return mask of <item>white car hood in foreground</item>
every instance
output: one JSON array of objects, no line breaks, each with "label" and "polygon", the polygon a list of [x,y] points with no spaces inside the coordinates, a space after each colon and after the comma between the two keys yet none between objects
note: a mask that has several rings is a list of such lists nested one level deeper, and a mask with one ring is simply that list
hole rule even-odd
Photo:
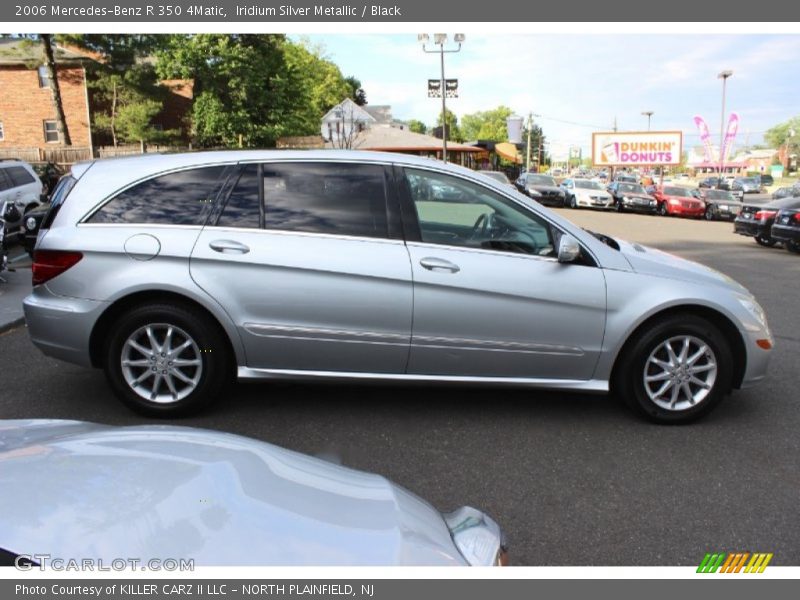
[{"label": "white car hood in foreground", "polygon": [[218,432],[171,426],[113,427],[80,422],[31,420],[27,421],[0,421],[0,548],[19,554],[45,553],[64,560],[86,558],[104,559],[194,559],[196,565],[454,565],[466,563],[454,545],[442,515],[417,497],[377,475],[357,471],[247,438]]},{"label": "white car hood in foreground", "polygon": [[622,252],[634,270],[639,273],[701,284],[708,284],[717,285],[747,295],[751,295],[742,285],[726,275],[706,266],[651,247],[632,243],[615,238]]}]

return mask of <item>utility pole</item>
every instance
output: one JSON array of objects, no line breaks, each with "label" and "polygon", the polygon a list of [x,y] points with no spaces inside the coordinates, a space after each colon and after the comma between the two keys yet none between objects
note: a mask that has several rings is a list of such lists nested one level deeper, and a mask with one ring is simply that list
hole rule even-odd
[{"label": "utility pole", "polygon": [[532,112],[529,112],[528,120],[527,143],[526,147],[527,151],[526,164],[526,171],[530,173],[531,151],[531,140],[532,118]]}]

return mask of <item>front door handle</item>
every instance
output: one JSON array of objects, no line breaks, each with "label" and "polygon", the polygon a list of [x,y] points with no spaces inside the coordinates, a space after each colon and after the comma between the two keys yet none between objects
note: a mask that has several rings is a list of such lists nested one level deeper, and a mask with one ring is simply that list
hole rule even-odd
[{"label": "front door handle", "polygon": [[213,250],[225,254],[245,254],[249,252],[250,248],[242,243],[231,240],[214,240],[209,243],[209,247]]},{"label": "front door handle", "polygon": [[434,257],[425,257],[420,260],[420,265],[429,270],[437,272],[445,272],[456,273],[460,271],[460,269],[457,265],[446,260]]}]

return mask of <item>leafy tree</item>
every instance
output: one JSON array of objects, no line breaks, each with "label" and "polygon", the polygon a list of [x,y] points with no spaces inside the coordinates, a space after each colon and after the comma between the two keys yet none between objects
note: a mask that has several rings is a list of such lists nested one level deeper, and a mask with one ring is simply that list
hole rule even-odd
[{"label": "leafy tree", "polygon": [[71,146],[71,138],[65,116],[56,67],[53,48],[53,36],[49,34],[40,34],[39,37],[43,50],[44,58],[44,65],[47,71],[52,102],[56,118],[57,129],[60,142],[67,146]]},{"label": "leafy tree", "polygon": [[302,113],[297,110],[298,102],[306,98],[308,92],[287,63],[285,35],[227,34],[199,34],[195,35],[171,35],[158,53],[157,71],[162,78],[181,78],[194,80],[193,124],[196,141],[203,146],[223,145],[228,146],[240,145],[249,147],[274,146],[276,138],[303,130],[306,124]]},{"label": "leafy tree", "polygon": [[56,36],[59,43],[73,45],[98,54],[103,57],[103,64],[112,69],[122,69],[134,65],[139,58],[151,55],[165,42],[167,36],[151,34],[61,34]]},{"label": "leafy tree", "polygon": [[462,129],[465,139],[475,140],[484,139],[482,140],[504,141],[508,139],[506,119],[514,113],[510,108],[504,106],[500,106],[495,109],[464,115],[462,119]]},{"label": "leafy tree", "polygon": [[426,134],[427,132],[427,126],[421,121],[415,119],[411,119],[408,123],[409,130],[415,133]]},{"label": "leafy tree", "polygon": [[[447,141],[454,141],[458,142],[463,141],[464,137],[458,125],[458,120],[455,114],[447,108],[446,111],[446,124],[445,129],[447,133]],[[442,127],[442,114],[440,112],[437,118],[437,126]]]},{"label": "leafy tree", "polygon": [[344,79],[349,85],[351,90],[350,97],[358,106],[364,106],[368,104],[365,90],[363,88],[360,80],[353,76],[350,76]]},{"label": "leafy tree", "polygon": [[776,149],[786,144],[791,152],[796,152],[800,145],[800,116],[796,116],[783,123],[776,125],[765,132],[764,138],[771,147]]},{"label": "leafy tree", "polygon": [[333,107],[352,94],[351,83],[343,77],[338,67],[324,56],[322,47],[310,45],[307,40],[301,40],[299,44],[286,41],[283,47],[289,77],[293,79],[297,87],[297,96],[294,100],[293,108],[295,113],[291,119],[292,129],[286,135],[310,135],[319,132],[320,118]]}]

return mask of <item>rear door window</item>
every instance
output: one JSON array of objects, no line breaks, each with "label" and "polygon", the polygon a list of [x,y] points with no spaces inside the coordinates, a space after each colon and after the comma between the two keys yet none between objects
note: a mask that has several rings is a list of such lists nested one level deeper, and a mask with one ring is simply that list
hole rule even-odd
[{"label": "rear door window", "polygon": [[218,190],[223,181],[222,175],[227,167],[220,165],[186,170],[170,173],[149,179],[133,186],[117,195],[104,205],[88,219],[89,223],[197,225],[202,225],[214,201]]},{"label": "rear door window", "polygon": [[35,178],[24,167],[18,166],[8,167],[6,171],[12,182],[13,187],[17,187],[29,184],[35,182]]},{"label": "rear door window", "polygon": [[262,190],[264,206],[264,225],[265,229],[365,237],[388,238],[387,223],[386,184],[383,165],[340,163],[264,163],[262,167]]}]

